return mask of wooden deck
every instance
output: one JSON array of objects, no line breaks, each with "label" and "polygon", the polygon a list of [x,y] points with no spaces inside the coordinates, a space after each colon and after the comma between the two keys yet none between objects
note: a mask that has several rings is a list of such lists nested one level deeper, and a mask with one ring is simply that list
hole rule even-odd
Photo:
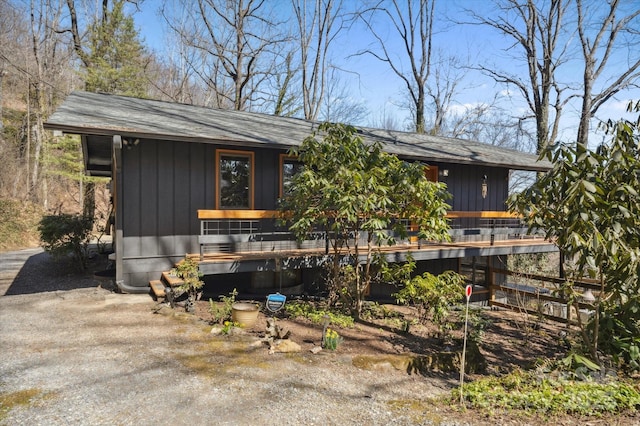
[{"label": "wooden deck", "polygon": [[[201,222],[200,252],[188,255],[199,260],[201,272],[208,274],[274,270],[278,267],[294,269],[320,267],[332,252],[325,233],[319,230],[308,240],[296,242],[289,232],[274,225],[278,211],[264,210],[198,210],[198,217]],[[553,244],[539,236],[526,236],[527,230],[518,216],[506,211],[451,211],[446,214],[452,225],[450,232],[453,243],[435,243],[417,240],[415,235],[399,244],[382,247],[381,251],[390,263],[406,261],[410,255],[415,261],[530,253],[552,252],[557,250]],[[361,254],[361,261],[366,260]]]}]

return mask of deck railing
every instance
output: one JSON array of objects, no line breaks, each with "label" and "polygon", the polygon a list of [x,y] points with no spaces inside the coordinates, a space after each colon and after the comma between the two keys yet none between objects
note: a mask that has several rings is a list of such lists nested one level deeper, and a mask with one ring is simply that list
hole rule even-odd
[{"label": "deck railing", "polygon": [[[209,253],[269,251],[304,249],[328,249],[327,234],[320,229],[310,235],[305,241],[300,242],[277,220],[281,212],[273,210],[198,210],[198,215],[201,225],[199,240],[201,257]],[[488,242],[492,244],[496,241],[518,238],[532,238],[519,217],[511,213],[502,211],[449,211],[447,216],[450,220],[452,242]],[[417,240],[413,230],[410,242],[425,243]],[[407,229],[412,231],[411,225],[407,221]]]}]

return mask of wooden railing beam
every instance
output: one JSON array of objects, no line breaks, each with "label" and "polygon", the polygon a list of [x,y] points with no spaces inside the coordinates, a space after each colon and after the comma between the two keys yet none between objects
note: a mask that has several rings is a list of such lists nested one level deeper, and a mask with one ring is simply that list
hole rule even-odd
[{"label": "wooden railing beam", "polygon": [[[208,210],[202,209],[198,211],[198,219],[271,219],[280,217],[282,213],[277,210]],[[522,217],[514,213],[503,211],[448,211],[446,217],[452,219],[461,218],[473,218],[496,219],[516,219]]]}]

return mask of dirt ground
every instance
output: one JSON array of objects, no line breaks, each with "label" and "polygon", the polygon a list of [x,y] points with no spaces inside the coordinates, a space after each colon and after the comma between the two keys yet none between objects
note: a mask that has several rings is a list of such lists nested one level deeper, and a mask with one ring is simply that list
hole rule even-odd
[{"label": "dirt ground", "polygon": [[[262,312],[255,327],[238,336],[213,335],[207,301],[199,302],[195,316],[155,303],[150,296],[114,294],[93,279],[92,273],[77,274],[51,260],[44,252],[35,250],[0,255],[0,337],[3,353],[0,363],[0,424],[211,424],[324,424],[527,425],[627,425],[640,424],[639,417],[577,418],[568,416],[549,418],[463,409],[444,400],[458,384],[458,373],[409,369],[395,357],[428,355],[444,350],[441,341],[433,337],[435,328],[413,324],[409,333],[401,332],[401,319],[412,320],[416,314],[409,308],[386,306],[394,315],[360,321],[350,328],[335,328],[345,339],[336,351],[310,352],[321,343],[322,326],[304,320],[280,317],[276,321],[282,329],[291,331],[291,339],[302,347],[300,354],[269,354],[266,345],[259,343],[266,329],[266,315]],[[564,351],[563,326],[512,312],[480,309],[483,327],[480,349],[487,362],[486,372],[469,374],[468,380],[532,365],[537,359],[560,356]],[[451,320],[459,324],[461,312],[454,312]],[[99,270],[100,261],[96,258],[92,266]]]},{"label": "dirt ground", "polygon": [[[410,363],[400,361],[407,357],[428,358],[437,353],[450,350],[459,351],[455,344],[448,346],[436,337],[437,329],[431,324],[416,324],[416,309],[386,303],[384,307],[390,315],[384,318],[370,318],[356,322],[353,327],[338,327],[331,325],[344,339],[337,352],[351,356],[352,364],[361,369],[377,372],[402,372],[414,376],[421,376],[426,380],[445,380],[453,387],[459,383],[458,363],[454,371],[443,371],[438,364],[421,369],[412,368]],[[566,336],[576,332],[565,325],[534,316],[502,309],[498,310],[472,305],[470,314],[477,319],[470,322],[468,332],[481,331],[479,349],[486,363],[486,369],[466,374],[465,381],[473,381],[487,376],[507,374],[515,369],[528,369],[545,360],[553,360],[565,356],[568,348]],[[465,419],[463,424],[478,425],[621,425],[640,425],[640,417],[634,414],[629,416],[579,417],[566,415],[553,417],[503,412],[491,412],[463,409],[440,402],[435,410],[438,421],[432,424],[453,424],[461,418]],[[262,307],[255,326],[243,331],[249,335],[263,339],[268,317],[275,317],[277,323],[282,330],[291,332],[291,339],[300,344],[303,352],[308,352],[321,345],[323,326],[301,318],[291,318],[281,313],[276,314],[266,313]],[[453,311],[449,317],[454,329],[451,333],[453,342],[462,340],[464,311]],[[200,301],[197,305],[196,315],[203,323],[212,324],[208,301]],[[424,401],[402,402],[424,411],[423,420],[433,418],[435,412],[424,409]],[[413,321],[409,334],[402,331],[402,321]]]},{"label": "dirt ground", "polygon": [[[567,333],[565,325],[541,320],[530,315],[503,310],[492,310],[486,307],[470,306],[471,316],[480,320],[471,321],[467,328],[470,334],[476,331],[481,333],[481,341],[480,350],[487,362],[487,368],[483,374],[500,374],[511,371],[516,368],[529,368],[539,359],[553,359],[563,354],[566,349],[564,337]],[[354,356],[417,355],[430,355],[447,349],[447,344],[437,337],[437,330],[435,326],[418,324],[414,308],[389,304],[379,305],[390,314],[385,318],[369,318],[357,321],[353,327],[338,327],[330,324],[344,339],[339,348],[340,352]],[[282,313],[272,314],[266,313],[264,307],[259,314],[257,324],[246,332],[257,337],[264,337],[267,317],[272,315],[283,330],[291,332],[291,339],[302,346],[303,351],[307,351],[321,344],[323,326],[302,318],[291,318]],[[448,344],[451,350],[456,350],[455,343],[461,341],[464,322],[464,311],[454,311],[448,317],[453,329]],[[208,301],[199,301],[196,314],[203,322],[213,323]],[[402,324],[405,320],[412,323],[409,332],[402,332]]]}]

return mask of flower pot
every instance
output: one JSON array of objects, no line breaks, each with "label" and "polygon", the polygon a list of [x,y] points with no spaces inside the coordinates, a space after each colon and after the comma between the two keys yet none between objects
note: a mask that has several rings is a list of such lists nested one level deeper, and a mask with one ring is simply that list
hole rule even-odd
[{"label": "flower pot", "polygon": [[259,311],[258,305],[254,303],[242,302],[237,302],[232,305],[232,320],[237,323],[244,328],[252,328],[256,324]]}]

